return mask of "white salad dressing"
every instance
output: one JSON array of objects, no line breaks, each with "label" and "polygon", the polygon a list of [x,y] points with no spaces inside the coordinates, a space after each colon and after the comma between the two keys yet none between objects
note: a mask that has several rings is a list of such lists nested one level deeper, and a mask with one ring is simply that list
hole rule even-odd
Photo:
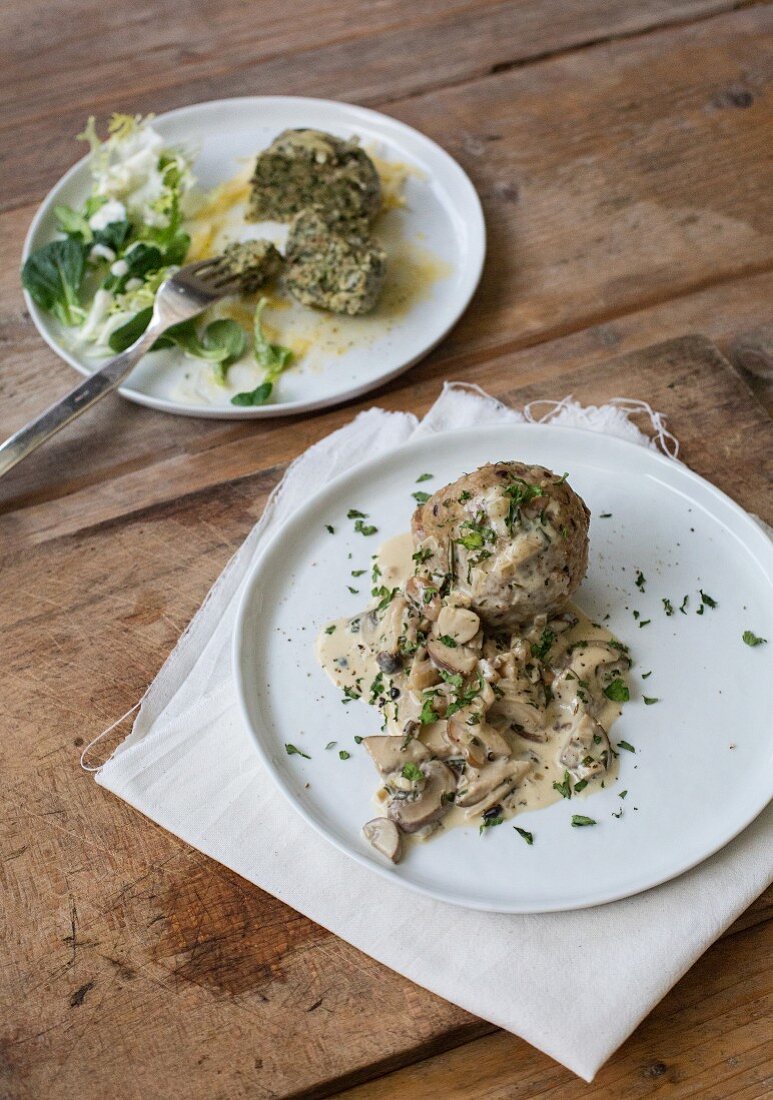
[{"label": "white salad dressing", "polygon": [[[597,675],[602,661],[614,670],[603,678],[618,675],[615,660],[628,664],[625,649],[604,627],[595,624],[573,604],[561,615],[565,627],[553,642],[559,655],[556,666],[568,666],[568,671],[544,673],[553,680],[555,691],[544,704],[539,728],[527,729],[484,715],[509,744],[511,761],[524,761],[529,766],[513,790],[497,804],[504,819],[523,811],[540,809],[564,797],[559,788],[569,782],[573,794],[590,794],[602,784],[608,785],[616,776],[616,754],[610,751],[605,769],[578,781],[576,769],[569,777],[566,764],[567,742],[572,721],[570,715],[578,710],[577,695],[604,734],[621,714],[620,706],[604,693],[604,680]],[[378,638],[368,637],[362,625],[381,600],[375,597],[367,609],[353,619],[339,619],[321,632],[317,642],[317,659],[332,681],[346,694],[379,705],[382,728],[363,729],[363,737],[385,733],[403,737],[406,721],[418,718],[428,692],[412,690],[408,684],[409,674],[405,669],[388,676],[377,660]],[[377,586],[387,590],[400,589],[414,573],[414,542],[409,532],[386,541],[375,556]],[[446,737],[446,720],[416,725],[414,737],[443,761],[454,755]],[[443,827],[478,824],[485,819],[453,804],[439,823]],[[382,785],[375,796],[379,814],[384,815],[389,792]],[[532,685],[527,685],[526,705],[532,697]],[[465,784],[459,779],[461,793]]]}]

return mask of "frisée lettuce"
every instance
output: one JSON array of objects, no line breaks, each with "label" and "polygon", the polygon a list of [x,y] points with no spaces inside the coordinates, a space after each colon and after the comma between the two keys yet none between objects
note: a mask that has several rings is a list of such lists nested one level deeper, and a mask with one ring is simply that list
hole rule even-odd
[{"label": "fris\u00e9e lettuce", "polygon": [[184,262],[191,243],[183,225],[195,199],[191,154],[167,145],[152,125],[152,116],[113,115],[110,119],[107,139],[100,140],[92,117],[79,138],[90,144],[91,193],[80,210],[62,204],[55,208],[56,225],[63,237],[35,250],[25,262],[21,274],[22,284],[39,307],[53,314],[69,331],[74,345],[98,357],[112,354],[111,336],[152,304],[159,284]]}]

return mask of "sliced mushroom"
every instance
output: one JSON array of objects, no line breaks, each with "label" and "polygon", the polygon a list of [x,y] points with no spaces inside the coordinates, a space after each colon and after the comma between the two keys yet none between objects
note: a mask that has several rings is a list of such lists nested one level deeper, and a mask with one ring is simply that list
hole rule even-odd
[{"label": "sliced mushroom", "polygon": [[464,709],[456,713],[447,721],[446,738],[453,747],[464,756],[465,760],[474,767],[483,767],[489,759],[500,756],[506,757],[510,755],[510,746],[497,730],[483,720],[470,724],[467,719],[472,716],[470,710]]},{"label": "sliced mushroom", "polygon": [[398,770],[406,763],[421,764],[429,759],[430,753],[421,741],[413,737],[405,743],[405,738],[399,736],[377,735],[364,738],[363,742],[380,773],[386,775]]},{"label": "sliced mushroom", "polygon": [[429,577],[412,576],[406,583],[404,591],[406,596],[422,614],[424,618],[434,622],[437,618],[441,609],[441,598],[437,587]]},{"label": "sliced mushroom", "polygon": [[560,762],[576,779],[589,779],[606,771],[611,757],[610,745],[606,731],[590,714],[582,712],[571,726],[569,736],[559,758]]},{"label": "sliced mushroom", "polygon": [[403,623],[407,607],[404,596],[397,594],[380,614],[375,609],[369,612],[363,617],[361,630],[363,638],[374,651],[380,654],[389,654],[396,657],[400,657],[400,638],[403,634]]},{"label": "sliced mushroom", "polygon": [[491,708],[492,715],[505,717],[510,723],[515,723],[531,734],[539,734],[544,731],[546,717],[545,712],[544,693],[539,684],[534,684],[524,675],[520,675],[514,670],[512,676],[504,676],[496,682],[495,700]]},{"label": "sliced mushroom", "polygon": [[394,863],[398,862],[402,853],[402,837],[400,831],[394,822],[386,818],[380,817],[367,822],[363,827],[362,831],[364,836],[375,849]]},{"label": "sliced mushroom", "polygon": [[457,794],[456,804],[469,809],[468,817],[484,812],[502,800],[521,780],[528,772],[531,766],[529,762],[524,760],[499,759],[480,769],[467,769],[463,780],[459,786],[464,788]]},{"label": "sliced mushroom", "polygon": [[451,647],[445,644],[438,639],[433,637],[427,643],[427,651],[433,663],[438,667],[455,674],[457,673],[467,676],[473,672],[477,664],[477,655],[466,647],[460,646]]},{"label": "sliced mushroom", "polygon": [[450,806],[449,796],[456,791],[456,778],[453,772],[439,761],[434,760],[420,766],[426,781],[422,789],[416,792],[415,797],[397,798],[390,801],[388,809],[389,817],[405,832],[410,834],[438,821],[447,813]]},{"label": "sliced mushroom", "polygon": [[422,691],[439,683],[440,679],[437,669],[429,659],[426,649],[422,647],[415,652],[408,679],[408,688],[413,691]]},{"label": "sliced mushroom", "polygon": [[477,614],[470,610],[459,606],[446,605],[441,610],[438,616],[436,626],[436,633],[441,636],[448,636],[461,645],[465,644],[475,637],[480,628],[480,620]]}]

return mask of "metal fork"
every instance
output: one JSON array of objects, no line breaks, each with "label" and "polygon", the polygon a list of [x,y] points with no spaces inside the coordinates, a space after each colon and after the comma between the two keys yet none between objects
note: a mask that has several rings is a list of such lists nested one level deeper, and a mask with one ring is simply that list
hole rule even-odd
[{"label": "metal fork", "polygon": [[141,358],[167,329],[200,313],[208,306],[236,289],[239,280],[230,273],[220,257],[186,265],[162,283],[156,295],[151,320],[148,327],[135,343],[105,364],[60,400],[5,441],[0,447],[0,477],[47,440],[121,384]]}]

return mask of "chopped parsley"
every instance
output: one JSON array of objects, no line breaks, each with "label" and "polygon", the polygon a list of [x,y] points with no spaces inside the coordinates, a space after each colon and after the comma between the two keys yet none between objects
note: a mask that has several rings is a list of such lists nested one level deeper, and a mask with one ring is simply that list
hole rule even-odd
[{"label": "chopped parsley", "polygon": [[377,532],[378,528],[372,525],[368,525],[364,524],[362,519],[357,519],[354,526],[355,531],[365,536],[370,536]]},{"label": "chopped parsley", "polygon": [[364,738],[360,735],[354,735],[354,740],[356,744],[361,744]]},{"label": "chopped parsley", "polygon": [[710,596],[701,589],[699,591],[701,598],[702,605],[707,606],[712,609],[716,608],[718,605],[717,601]]},{"label": "chopped parsley", "polygon": [[674,608],[672,602],[667,598],[663,598],[662,601],[663,605],[666,615],[670,617],[674,614]]},{"label": "chopped parsley", "polygon": [[352,585],[347,585],[348,590],[353,594],[359,594],[359,590],[351,586]]},{"label": "chopped parsley", "polygon": [[742,639],[745,644],[751,647],[755,647],[763,644],[767,644],[767,639],[756,635],[753,631],[749,630],[743,631]]},{"label": "chopped parsley", "polygon": [[597,821],[589,817],[582,815],[572,815],[571,822],[572,827],[582,827],[596,825]]},{"label": "chopped parsley", "polygon": [[333,740],[333,741],[328,742],[325,747],[325,750],[329,750],[331,749],[337,745],[337,741]]},{"label": "chopped parsley", "polygon": [[348,751],[341,749],[338,754],[340,760],[346,760],[350,758],[350,754]]},{"label": "chopped parsley", "polygon": [[689,595],[685,595],[679,609],[681,613],[686,615],[687,613],[686,609],[689,603]]},{"label": "chopped parsley", "polygon": [[362,519],[367,518],[367,514],[360,511],[356,509],[349,509],[347,513],[347,519]]},{"label": "chopped parsley", "polygon": [[285,748],[287,755],[291,756],[294,755],[298,755],[306,759],[310,760],[312,758],[307,754],[299,749],[294,745],[290,743],[285,743]]},{"label": "chopped parsley", "polygon": [[433,705],[434,693],[429,696],[425,696],[421,712],[418,718],[419,724],[424,725],[432,724],[437,721],[439,716],[435,710]]},{"label": "chopped parsley", "polygon": [[636,749],[629,742],[622,740],[617,743],[617,748],[623,749],[632,753],[636,753]]},{"label": "chopped parsley", "polygon": [[484,547],[485,542],[493,543],[496,539],[495,532],[490,528],[477,521],[465,521],[460,526],[460,537],[455,540],[456,543],[471,551],[480,549]]},{"label": "chopped parsley", "polygon": [[424,777],[420,769],[415,763],[407,762],[403,767],[401,773],[404,778],[412,782],[420,782]]},{"label": "chopped parsley", "polygon": [[325,524],[325,529],[328,533],[332,535],[335,534],[335,530],[333,526],[329,524]]},{"label": "chopped parsley", "polygon": [[661,701],[659,698],[653,697],[649,697],[645,695],[642,697],[645,704],[649,706],[657,703]]},{"label": "chopped parsley", "polygon": [[365,574],[366,570],[362,569],[356,570],[351,570],[351,577],[357,577],[361,576]]},{"label": "chopped parsley", "polygon": [[513,826],[514,830],[523,838],[528,845],[533,845],[534,840],[533,833],[517,826]]},{"label": "chopped parsley", "polygon": [[336,628],[336,624],[332,624],[325,629],[325,634],[331,635],[335,632]]},{"label": "chopped parsley", "polygon": [[535,499],[545,495],[544,491],[539,485],[531,484],[520,478],[516,478],[513,484],[505,488],[504,493],[510,500],[508,512],[505,521],[508,530],[512,535],[515,524],[520,522],[521,516],[521,508]]},{"label": "chopped parsley", "polygon": [[624,702],[630,700],[630,693],[627,684],[621,678],[616,678],[609,683],[604,689],[603,693],[608,699],[618,702]]},{"label": "chopped parsley", "polygon": [[349,686],[343,688],[344,699],[341,701],[344,703],[355,700],[359,700],[361,697],[361,693]]},{"label": "chopped parsley", "polygon": [[463,503],[471,499],[471,494],[468,490],[464,490],[458,499],[458,503]]},{"label": "chopped parsley", "polygon": [[539,643],[531,643],[531,655],[539,659],[544,659],[555,640],[556,636],[553,631],[546,627],[543,631]]},{"label": "chopped parsley", "polygon": [[439,637],[440,643],[449,648],[457,648],[457,643],[450,635],[444,634]]},{"label": "chopped parsley", "polygon": [[641,678],[644,680],[648,678],[652,674],[652,670],[647,671],[649,672],[643,673],[641,674]]},{"label": "chopped parsley", "polygon": [[379,672],[371,683],[369,690],[369,701],[371,705],[375,704],[379,697],[384,691],[384,680],[383,673]]},{"label": "chopped parsley", "polygon": [[644,620],[640,620],[639,623],[639,627],[642,628],[647,625],[651,624],[651,619],[648,619]]},{"label": "chopped parsley", "polygon": [[371,589],[371,593],[373,597],[379,597],[380,601],[375,610],[378,612],[385,610],[397,593],[398,588],[389,589],[384,585]]},{"label": "chopped parsley", "polygon": [[554,790],[561,794],[562,798],[571,799],[572,795],[572,790],[569,773],[565,770],[563,781],[560,783],[556,781],[553,782],[552,786]]},{"label": "chopped parsley", "polygon": [[416,561],[418,564],[422,564],[428,560],[432,556],[432,552],[428,547],[418,549],[412,556],[412,560]]},{"label": "chopped parsley", "polygon": [[479,828],[479,833],[483,834],[484,830],[489,829],[502,824],[505,819],[501,816],[494,816],[483,820]]},{"label": "chopped parsley", "polygon": [[618,796],[622,799],[623,799],[627,796],[628,790],[626,789],[618,793]]},{"label": "chopped parsley", "polygon": [[640,570],[638,570],[635,582],[636,587],[642,592],[644,592],[646,584],[646,579],[643,574]]},{"label": "chopped parsley", "polygon": [[599,518],[611,518],[613,513],[609,512],[602,512],[604,513],[599,513]]},{"label": "chopped parsley", "polygon": [[588,785],[588,779],[582,779],[574,784],[574,792],[578,793],[585,789]]},{"label": "chopped parsley", "polygon": [[416,491],[411,494],[414,499],[419,505],[426,503],[430,498],[430,494],[426,492],[422,491]]},{"label": "chopped parsley", "polygon": [[421,483],[432,479],[434,475],[430,473],[423,473],[416,479],[416,483]]}]

